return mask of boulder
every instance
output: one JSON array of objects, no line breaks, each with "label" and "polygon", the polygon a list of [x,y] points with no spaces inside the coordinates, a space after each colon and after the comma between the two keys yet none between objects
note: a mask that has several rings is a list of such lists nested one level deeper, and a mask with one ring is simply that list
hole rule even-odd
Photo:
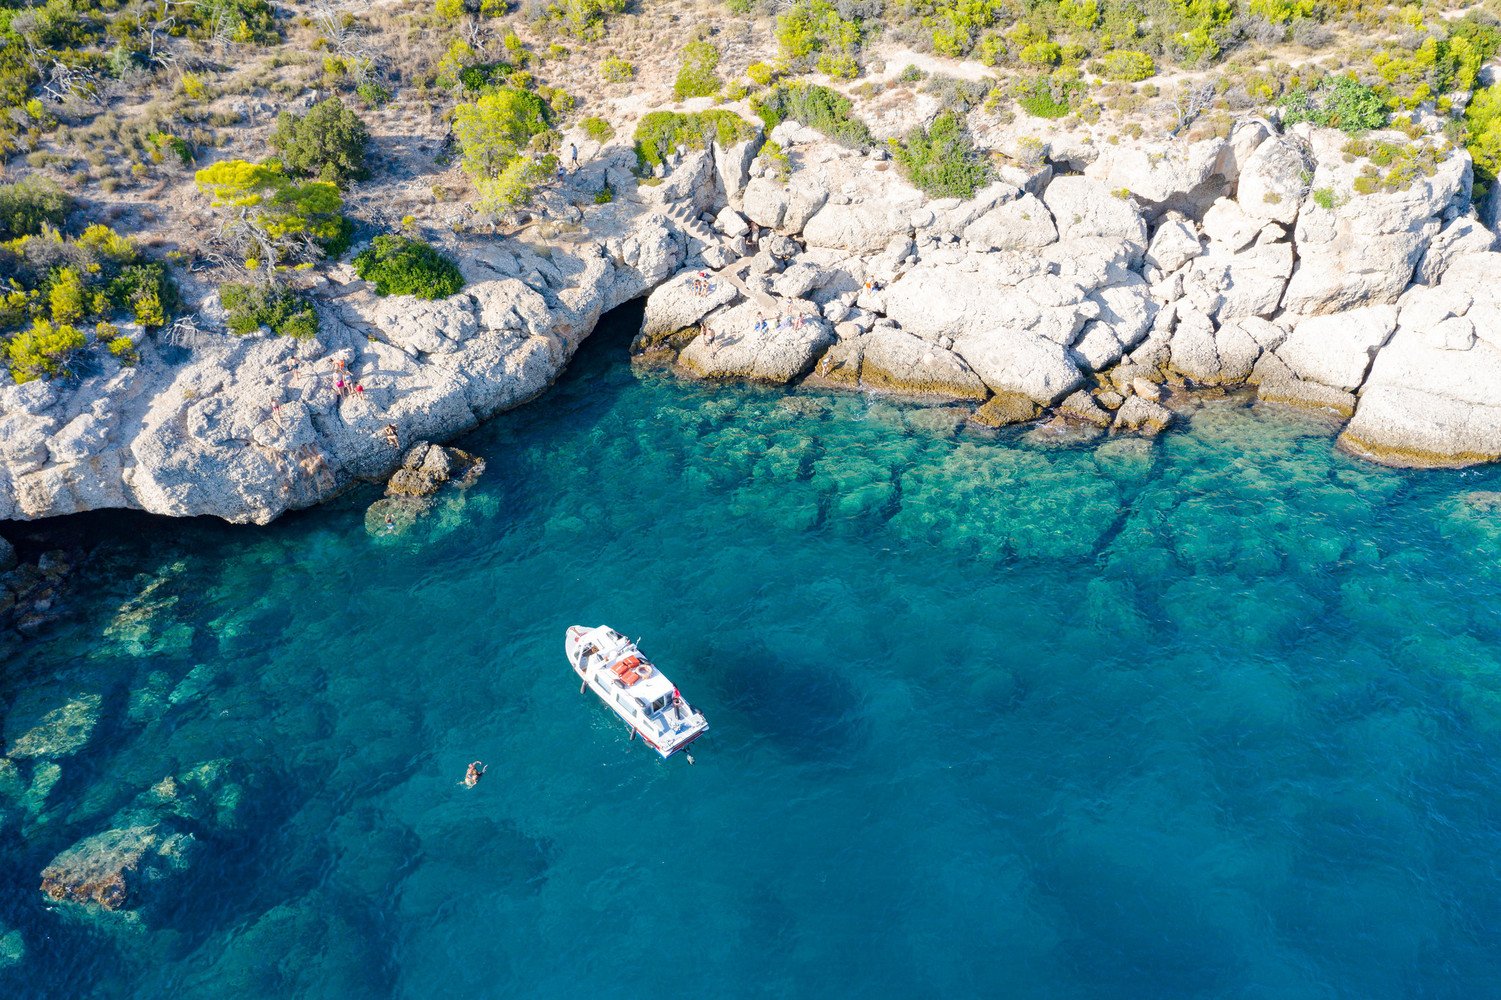
[{"label": "boulder", "polygon": [[993,392],[1020,394],[1042,404],[1050,405],[1077,388],[1083,382],[1083,374],[1064,345],[1029,332],[1005,328],[997,329],[956,337],[956,351]]},{"label": "boulder", "polygon": [[1202,226],[1206,236],[1222,246],[1231,253],[1235,253],[1247,247],[1256,239],[1265,221],[1249,215],[1242,210],[1238,203],[1227,198],[1221,198],[1214,203],[1204,215]]},{"label": "boulder", "polygon": [[971,415],[970,420],[981,426],[994,428],[1028,422],[1037,418],[1040,414],[1041,410],[1037,403],[1026,395],[1001,391],[991,398]]},{"label": "boulder", "polygon": [[1407,466],[1459,466],[1501,459],[1501,351],[1482,339],[1465,351],[1446,350],[1433,344],[1426,330],[1409,328],[1405,324],[1376,356],[1352,419],[1340,438],[1342,444],[1358,454],[1389,464]]},{"label": "boulder", "polygon": [[1222,378],[1222,368],[1218,353],[1214,326],[1208,318],[1201,313],[1191,310],[1180,311],[1172,336],[1170,362],[1172,368],[1194,381],[1207,385],[1218,384]]},{"label": "boulder", "polygon": [[381,330],[391,343],[413,355],[456,352],[477,331],[478,325],[474,310],[474,301],[468,294],[460,293],[445,299],[428,301],[408,296],[394,296],[379,299],[369,313],[370,322]]},{"label": "boulder", "polygon": [[1063,399],[1058,405],[1058,412],[1066,417],[1102,428],[1108,428],[1113,420],[1112,414],[1101,406],[1094,396],[1083,390],[1078,390]]},{"label": "boulder", "polygon": [[1108,367],[1120,359],[1125,349],[1110,324],[1098,321],[1091,321],[1085,325],[1081,334],[1072,349],[1081,366],[1090,371],[1099,371]]},{"label": "boulder", "polygon": [[826,321],[816,315],[805,315],[800,325],[787,315],[767,317],[770,321],[764,330],[756,330],[756,321],[761,314],[754,303],[740,303],[712,314],[703,325],[713,335],[696,337],[679,355],[679,364],[689,372],[701,378],[735,378],[786,384],[809,372],[815,361],[833,341],[832,331]]},{"label": "boulder", "polygon": [[822,276],[818,268],[810,264],[798,261],[791,264],[772,280],[772,290],[777,296],[789,299],[802,298],[821,282]]},{"label": "boulder", "polygon": [[[1084,174],[1109,191],[1125,190],[1150,207],[1154,215],[1167,210],[1200,211],[1205,204],[1228,187],[1239,167],[1239,158],[1224,139],[1213,138],[1195,142],[1121,142],[1100,146],[1096,158],[1085,167]],[[1251,139],[1250,132],[1242,134],[1242,142]]]},{"label": "boulder", "polygon": [[[1299,259],[1283,298],[1282,309],[1297,314],[1330,313],[1365,305],[1394,302],[1406,288],[1433,238],[1440,232],[1443,212],[1466,193],[1471,175],[1469,157],[1454,152],[1437,164],[1431,177],[1419,173],[1395,190],[1381,190],[1368,194],[1352,193],[1364,160],[1344,163],[1342,134],[1314,133],[1318,166],[1310,186],[1312,192],[1300,208],[1294,235]],[[1334,192],[1335,198],[1332,209],[1318,204],[1320,192]]]},{"label": "boulder", "polygon": [[750,231],[750,227],[744,216],[727,205],[721,209],[715,218],[715,228],[726,237],[733,239],[745,235]]},{"label": "boulder", "polygon": [[1261,143],[1249,157],[1241,170],[1236,193],[1236,201],[1242,212],[1250,218],[1288,224],[1296,220],[1300,205],[1309,193],[1314,164],[1303,143],[1293,136],[1279,136]]},{"label": "boulder", "polygon": [[6,572],[14,568],[17,564],[17,555],[14,547],[6,538],[0,537],[0,573]]},{"label": "boulder", "polygon": [[1397,312],[1393,306],[1370,306],[1332,315],[1308,317],[1298,322],[1276,353],[1279,359],[1300,379],[1347,391],[1361,387],[1376,352],[1384,345],[1396,326]]},{"label": "boulder", "polygon": [[983,400],[989,394],[986,386],[961,358],[952,351],[902,330],[888,327],[878,327],[862,338],[859,380],[863,387],[889,393],[958,401]]},{"label": "boulder", "polygon": [[1415,269],[1414,281],[1422,285],[1436,285],[1442,280],[1450,264],[1457,258],[1492,250],[1496,245],[1496,235],[1475,220],[1467,217],[1459,217],[1446,224],[1432,240]]},{"label": "boulder", "polygon": [[734,285],[721,276],[711,275],[707,282],[707,291],[698,291],[694,282],[701,282],[699,269],[690,269],[682,272],[657,287],[648,298],[642,322],[641,336],[648,341],[696,325],[709,313],[735,300],[739,294]]},{"label": "boulder", "polygon": [[841,249],[855,253],[874,253],[881,250],[895,237],[911,236],[910,210],[903,207],[889,207],[881,201],[841,204],[830,201],[809,218],[802,228],[803,237],[810,246]]},{"label": "boulder", "polygon": [[1265,348],[1258,335],[1267,336],[1263,328],[1270,328],[1273,348],[1285,338],[1285,333],[1265,320],[1253,317],[1228,320],[1215,331],[1215,349],[1219,364],[1219,383],[1229,385],[1236,385],[1244,382],[1249,376]]},{"label": "boulder", "polygon": [[1158,435],[1169,427],[1173,420],[1173,413],[1163,406],[1140,395],[1129,396],[1116,412],[1111,429],[1112,433],[1130,432],[1150,437]]},{"label": "boulder", "polygon": [[1138,258],[1148,245],[1146,222],[1129,197],[1121,197],[1097,181],[1081,176],[1056,177],[1047,187],[1042,199],[1052,216],[1061,239],[1068,240],[1081,237],[1098,236],[1123,240],[1135,246],[1134,256]]},{"label": "boulder", "polygon": [[1318,382],[1301,379],[1273,352],[1266,350],[1257,361],[1248,379],[1257,389],[1258,398],[1266,402],[1291,404],[1311,409],[1327,410],[1345,418],[1353,414],[1356,398],[1351,392]]},{"label": "boulder", "polygon": [[419,441],[404,454],[400,467],[391,475],[387,485],[387,497],[431,497],[452,480],[463,490],[472,484],[484,470],[485,464],[483,460],[459,449]]},{"label": "boulder", "polygon": [[1190,260],[1199,255],[1202,249],[1198,234],[1192,225],[1180,215],[1172,214],[1162,220],[1153,234],[1145,255],[1144,262],[1149,269],[1155,269],[1157,276],[1153,280],[1159,280],[1176,271]]},{"label": "boulder", "polygon": [[961,237],[975,249],[990,250],[1022,250],[1039,249],[1057,241],[1058,234],[1052,218],[1043,202],[1030,194],[1022,193],[1019,197],[995,206],[977,218],[963,229]]}]

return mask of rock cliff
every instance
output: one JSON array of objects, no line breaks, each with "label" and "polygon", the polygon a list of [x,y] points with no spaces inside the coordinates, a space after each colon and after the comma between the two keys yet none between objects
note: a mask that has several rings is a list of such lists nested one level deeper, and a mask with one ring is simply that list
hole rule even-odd
[{"label": "rock cliff", "polygon": [[260,523],[394,470],[412,441],[445,441],[545,390],[607,309],[651,293],[637,351],[699,377],[799,381],[980,404],[993,395],[1030,402],[987,410],[1014,421],[1046,412],[1120,430],[1160,429],[1171,416],[1144,386],[1252,386],[1264,400],[1321,407],[1351,419],[1340,441],[1361,455],[1399,464],[1446,465],[1501,459],[1501,254],[1470,202],[1472,169],[1463,150],[1436,152],[1399,179],[1377,178],[1341,134],[1298,126],[1283,135],[1250,121],[1223,139],[1108,150],[1075,173],[1008,167],[971,199],[929,199],[905,182],[881,152],[852,152],[790,122],[776,130],[791,176],[755,157],[757,142],[674,156],[661,182],[638,186],[629,178],[630,151],[611,146],[591,168],[620,191],[615,203],[592,207],[554,234],[473,240],[462,260],[465,290],[439,302],[379,297],[346,268],[336,268],[314,288],[324,326],[316,341],[215,332],[213,301],[203,303],[197,333],[141,338],[139,364],[124,368],[112,360],[73,382],[0,383],[0,519],[29,519],[111,506]]},{"label": "rock cliff", "polygon": [[[708,287],[670,281],[649,298],[645,335],[673,326],[675,336],[656,345],[691,375],[784,382],[806,376],[816,384],[980,404],[976,422],[992,425],[1030,420],[1054,411],[1070,422],[1154,434],[1173,418],[1162,395],[1200,387],[1252,387],[1264,401],[1316,407],[1351,419],[1340,441],[1357,454],[1396,464],[1447,465],[1501,459],[1501,253],[1471,204],[1471,165],[1465,153],[1418,141],[1406,146],[1407,168],[1383,175],[1362,152],[1341,133],[1301,126],[1279,135],[1263,122],[1246,122],[1223,138],[1162,148],[1108,149],[1076,175],[1008,169],[971,199],[924,199],[880,159],[841,148],[802,128],[778,131],[791,173],[780,180],[758,159],[740,201],[745,217],[729,209],[713,219],[722,243],[734,239],[747,259]],[[765,229],[757,242],[743,237],[747,221]],[[797,336],[786,336],[787,317],[796,317]],[[746,333],[753,316],[767,321]]]}]

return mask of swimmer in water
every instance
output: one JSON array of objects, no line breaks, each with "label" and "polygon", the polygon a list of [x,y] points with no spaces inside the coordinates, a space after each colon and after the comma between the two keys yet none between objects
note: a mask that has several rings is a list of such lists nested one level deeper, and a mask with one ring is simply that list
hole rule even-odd
[{"label": "swimmer in water", "polygon": [[483,775],[488,770],[488,766],[479,761],[469,763],[463,783],[467,787],[472,788],[476,786]]}]

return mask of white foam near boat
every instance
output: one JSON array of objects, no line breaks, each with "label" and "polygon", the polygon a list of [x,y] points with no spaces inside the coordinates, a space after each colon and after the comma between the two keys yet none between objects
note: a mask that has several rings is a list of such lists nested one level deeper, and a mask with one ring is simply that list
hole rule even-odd
[{"label": "white foam near boat", "polygon": [[567,629],[565,649],[568,660],[587,688],[593,689],[599,698],[665,759],[686,748],[709,729],[706,719],[683,699],[674,685],[641,653],[636,644],[608,626],[587,627],[575,625]]}]

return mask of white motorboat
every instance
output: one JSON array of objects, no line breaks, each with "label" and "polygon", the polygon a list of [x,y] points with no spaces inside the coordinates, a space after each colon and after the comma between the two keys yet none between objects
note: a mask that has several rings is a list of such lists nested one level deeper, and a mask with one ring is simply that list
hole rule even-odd
[{"label": "white motorboat", "polygon": [[674,685],[641,653],[636,644],[608,626],[588,627],[576,625],[567,629],[565,649],[568,660],[587,688],[592,688],[599,698],[665,759],[684,749],[709,729],[706,719],[683,699]]}]

